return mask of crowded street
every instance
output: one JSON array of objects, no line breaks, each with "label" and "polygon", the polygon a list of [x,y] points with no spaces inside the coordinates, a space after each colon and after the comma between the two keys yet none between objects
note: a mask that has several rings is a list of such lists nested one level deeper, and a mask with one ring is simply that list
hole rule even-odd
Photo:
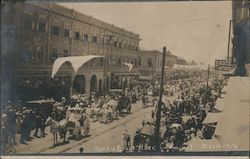
[{"label": "crowded street", "polygon": [[[131,89],[126,88],[124,91],[120,90],[111,90],[109,95],[99,98],[92,96],[88,97],[74,94],[68,102],[64,96],[61,101],[48,100],[34,101],[37,105],[46,101],[51,104],[51,112],[48,111],[42,120],[44,110],[36,110],[39,108],[27,108],[23,106],[21,110],[15,110],[17,113],[13,116],[16,116],[17,134],[14,135],[15,139],[9,141],[16,141],[15,148],[16,153],[26,153],[33,152],[38,153],[67,152],[71,153],[90,152],[122,152],[145,151],[152,151],[151,146],[150,139],[153,135],[153,130],[155,119],[155,109],[158,103],[158,98],[154,93],[159,86],[158,82],[153,83],[146,81],[142,82],[138,82],[137,86]],[[223,87],[220,82],[213,77],[211,81],[210,93],[206,99],[204,94],[206,87],[206,78],[198,78],[190,77],[171,81],[172,86],[166,84],[163,99],[163,103],[161,123],[162,130],[161,135],[162,151],[185,151],[185,147],[188,147],[187,143],[193,136],[206,137],[209,132],[205,131],[202,122],[205,118],[207,112],[214,111],[213,107],[215,102]],[[83,124],[79,128],[79,134],[74,134],[76,127],[70,128],[70,120],[78,120],[83,120]],[[66,133],[62,134],[59,127],[54,128],[47,122],[51,120],[56,123],[63,125],[64,121],[68,123],[65,129]],[[123,99],[122,104],[127,103],[123,100],[128,100],[128,105],[131,105],[130,111],[119,110],[119,99]],[[35,126],[29,128],[23,124],[26,119],[29,124]],[[56,140],[52,130],[53,129],[59,134]],[[15,108],[10,105],[8,108],[11,113]],[[8,122],[8,116],[10,113],[5,115]],[[95,145],[98,140],[101,144]],[[27,136],[31,138],[22,139]],[[141,136],[139,140],[135,137]],[[39,144],[42,142],[47,144]],[[34,115],[34,118],[29,117]],[[42,124],[35,124],[38,122]]]},{"label": "crowded street", "polygon": [[94,3],[54,1],[39,2],[27,1],[3,1],[1,7],[2,18],[1,31],[3,39],[3,47],[1,57],[1,95],[0,156],[41,156],[52,155],[56,156],[99,155],[135,156],[146,155],[168,156],[185,155],[238,155],[249,156],[249,97],[250,57],[249,47],[250,5],[249,0],[229,1],[180,1],[170,2],[166,1],[160,2],[106,2],[98,1]]}]

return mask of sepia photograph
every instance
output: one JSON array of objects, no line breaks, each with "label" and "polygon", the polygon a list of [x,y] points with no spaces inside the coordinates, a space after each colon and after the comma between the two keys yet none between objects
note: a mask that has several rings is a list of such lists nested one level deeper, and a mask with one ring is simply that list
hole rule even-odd
[{"label": "sepia photograph", "polygon": [[149,158],[153,156],[173,156],[177,157],[204,156],[249,157],[250,145],[250,0],[207,1],[187,0],[141,1],[89,1],[49,0],[45,1],[31,0],[22,0],[18,1],[2,0],[1,5],[1,125],[0,131],[1,141],[0,156],[4,158],[47,157],[56,158],[75,156],[74,158],[81,156],[91,157],[104,156],[112,158],[130,157]]}]

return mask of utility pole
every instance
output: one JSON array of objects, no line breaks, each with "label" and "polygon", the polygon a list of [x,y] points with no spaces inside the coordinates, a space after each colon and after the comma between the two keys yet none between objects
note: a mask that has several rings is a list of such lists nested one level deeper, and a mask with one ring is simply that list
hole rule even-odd
[{"label": "utility pole", "polygon": [[230,20],[229,25],[229,29],[228,38],[228,42],[227,55],[227,60],[229,60],[229,52],[230,48],[231,34],[231,30],[232,20]]},{"label": "utility pole", "polygon": [[164,76],[165,60],[166,52],[166,48],[164,45],[163,50],[162,63],[161,76],[160,91],[158,105],[156,111],[157,111],[156,114],[156,120],[154,132],[154,142],[155,148],[158,152],[160,149],[160,127],[161,115],[162,99],[164,89],[163,86]]},{"label": "utility pole", "polygon": [[[206,100],[205,104],[206,106],[208,101],[208,92],[209,82],[210,68],[210,63],[208,66],[207,82],[206,89]],[[207,110],[207,106],[206,107],[206,111]]]}]

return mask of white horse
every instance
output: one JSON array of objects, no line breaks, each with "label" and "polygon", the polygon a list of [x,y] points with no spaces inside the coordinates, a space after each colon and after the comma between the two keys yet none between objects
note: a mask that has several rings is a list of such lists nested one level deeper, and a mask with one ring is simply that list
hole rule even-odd
[{"label": "white horse", "polygon": [[49,125],[50,126],[50,130],[53,135],[53,138],[54,146],[58,143],[57,140],[57,133],[59,133],[60,137],[63,137],[63,142],[65,142],[67,130],[67,121],[68,120],[64,119],[58,122],[54,120],[50,117],[46,120],[46,121],[45,125]]}]

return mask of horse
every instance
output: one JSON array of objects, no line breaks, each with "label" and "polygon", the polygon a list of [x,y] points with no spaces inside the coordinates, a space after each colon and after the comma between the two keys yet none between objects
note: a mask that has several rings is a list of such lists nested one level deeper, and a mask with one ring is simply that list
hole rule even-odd
[{"label": "horse", "polygon": [[67,121],[68,120],[64,119],[58,122],[54,120],[50,117],[46,120],[45,125],[49,125],[50,126],[50,130],[53,135],[53,139],[54,145],[53,144],[54,148],[57,143],[58,145],[57,138],[57,134],[58,132],[61,138],[63,137],[63,143],[65,142],[67,130]]}]

